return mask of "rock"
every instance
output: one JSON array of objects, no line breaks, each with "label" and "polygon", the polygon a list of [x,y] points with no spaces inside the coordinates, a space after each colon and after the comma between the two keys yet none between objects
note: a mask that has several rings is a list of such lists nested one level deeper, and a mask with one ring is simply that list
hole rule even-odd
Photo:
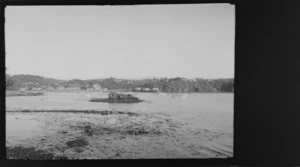
[{"label": "rock", "polygon": [[94,102],[100,102],[117,103],[130,103],[141,102],[144,100],[140,100],[140,99],[129,94],[116,93],[112,92],[108,95],[108,98],[94,98],[89,101]]}]

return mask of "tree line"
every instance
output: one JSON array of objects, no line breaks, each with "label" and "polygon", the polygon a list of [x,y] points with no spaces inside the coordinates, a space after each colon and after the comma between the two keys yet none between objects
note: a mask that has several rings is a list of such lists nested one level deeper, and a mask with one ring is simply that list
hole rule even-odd
[{"label": "tree line", "polygon": [[94,84],[99,84],[103,88],[110,90],[121,89],[133,90],[136,88],[151,88],[149,89],[158,88],[162,92],[234,92],[234,78],[210,79],[198,78],[192,79],[188,79],[179,77],[173,78],[156,78],[136,80],[110,78],[102,79],[98,79],[82,80],[78,79],[68,80],[58,80],[50,78],[45,78],[40,76],[28,75],[13,75],[15,76],[6,75],[6,90],[17,90],[25,83],[38,83],[39,86],[43,85],[46,86],[51,86],[56,89],[59,86],[70,87],[75,85],[79,87],[84,90],[85,89],[92,88]]}]

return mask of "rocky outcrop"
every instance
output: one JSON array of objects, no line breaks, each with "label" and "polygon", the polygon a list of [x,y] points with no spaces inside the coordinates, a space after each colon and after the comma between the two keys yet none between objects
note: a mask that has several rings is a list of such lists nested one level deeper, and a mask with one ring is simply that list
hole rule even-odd
[{"label": "rocky outcrop", "polygon": [[143,100],[138,99],[140,98],[135,97],[130,94],[126,94],[118,93],[111,92],[108,96],[108,98],[93,98],[89,100],[92,102],[100,102],[117,103],[131,103],[142,102]]}]

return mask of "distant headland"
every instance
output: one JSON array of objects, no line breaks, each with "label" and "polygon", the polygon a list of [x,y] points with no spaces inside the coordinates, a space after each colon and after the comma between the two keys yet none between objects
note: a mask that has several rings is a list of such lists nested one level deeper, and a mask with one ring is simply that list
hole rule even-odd
[{"label": "distant headland", "polygon": [[180,77],[172,78],[156,78],[135,80],[131,79],[118,79],[113,77],[102,79],[92,79],[84,80],[78,79],[66,80],[62,80],[50,78],[46,78],[41,76],[33,75],[10,75],[6,74],[6,90],[12,91],[49,90],[74,90],[97,91],[107,91],[116,90],[138,92],[164,92],[168,93],[189,92],[234,92],[234,78],[228,78],[208,79],[200,78],[188,79]]}]

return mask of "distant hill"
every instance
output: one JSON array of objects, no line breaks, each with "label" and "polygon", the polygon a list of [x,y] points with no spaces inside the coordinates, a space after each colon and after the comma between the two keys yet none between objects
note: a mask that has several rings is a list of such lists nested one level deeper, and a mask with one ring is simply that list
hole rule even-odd
[{"label": "distant hill", "polygon": [[6,86],[7,90],[20,90],[21,88],[25,88],[31,90],[32,88],[39,89],[61,89],[63,86],[63,89],[81,89],[85,90],[94,88],[95,84],[100,85],[103,89],[114,90],[126,90],[141,91],[158,90],[162,92],[234,92],[234,78],[207,79],[199,78],[192,79],[188,79],[180,77],[173,78],[147,79],[136,80],[124,79],[109,78],[103,79],[96,79],[82,80],[78,79],[68,80],[62,80],[50,78],[46,78],[41,76],[33,75],[27,75],[23,74],[21,75],[14,75],[12,76],[6,75]]},{"label": "distant hill", "polygon": [[20,75],[14,75],[9,77],[13,80],[14,80],[16,85],[20,85],[22,84],[29,83],[43,85],[47,85],[59,84],[67,82],[68,81],[62,80],[61,80],[50,78],[46,78],[41,76],[33,75],[28,75],[22,74]]}]

